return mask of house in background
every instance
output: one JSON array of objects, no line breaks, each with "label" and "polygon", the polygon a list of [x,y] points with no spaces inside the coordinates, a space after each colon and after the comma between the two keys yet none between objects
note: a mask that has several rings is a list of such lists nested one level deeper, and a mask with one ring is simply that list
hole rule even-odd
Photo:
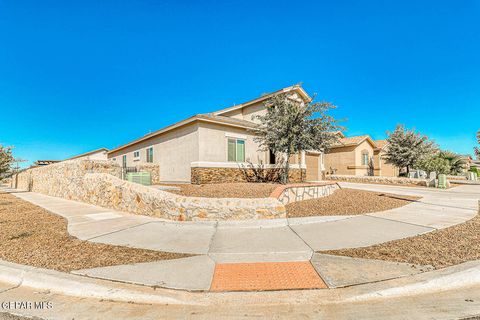
[{"label": "house in background", "polygon": [[362,176],[374,174],[370,173],[374,155],[374,151],[377,147],[374,141],[367,135],[347,137],[342,133],[338,131],[339,138],[339,142],[329,148],[325,155],[325,166],[327,174],[346,175],[358,175]]},{"label": "house in background", "polygon": [[[268,151],[260,151],[251,129],[259,124],[255,117],[266,113],[265,101],[276,94],[284,93],[292,99],[305,102],[312,99],[300,85],[294,85],[238,105],[206,114],[199,114],[164,128],[109,151],[108,158],[115,161],[124,167],[131,167],[143,162],[159,164],[160,182],[182,182],[203,183],[244,181],[244,174],[240,166],[247,166],[248,161],[257,165],[264,164],[267,168],[272,168],[282,161],[282,156]],[[292,181],[298,181],[305,176],[312,181],[321,180],[323,164],[320,151],[307,151],[295,156],[291,167]]]},{"label": "house in background", "polygon": [[368,135],[347,137],[342,133],[338,131],[339,139],[339,143],[331,147],[324,155],[324,163],[327,174],[364,176],[368,175],[373,176],[398,176],[398,169],[391,165],[386,163],[383,157],[388,147],[386,140],[379,140],[375,141]]},{"label": "house in background", "polygon": [[108,149],[104,148],[102,148],[91,151],[75,156],[68,158],[64,160],[37,160],[33,163],[32,167],[44,166],[56,163],[63,161],[76,159],[93,160],[108,160],[107,153],[108,155]]},{"label": "house in background", "polygon": [[102,148],[98,149],[81,154],[67,159],[66,160],[78,159],[91,160],[108,160],[108,149],[106,148]]},{"label": "house in background", "polygon": [[45,166],[48,165],[60,162],[62,160],[36,160],[31,167]]}]

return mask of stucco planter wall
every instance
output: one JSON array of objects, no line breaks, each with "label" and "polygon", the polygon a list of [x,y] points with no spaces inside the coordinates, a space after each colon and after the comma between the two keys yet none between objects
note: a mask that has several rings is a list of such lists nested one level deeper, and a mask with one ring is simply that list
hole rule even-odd
[{"label": "stucco planter wall", "polygon": [[30,169],[18,174],[18,188],[62,198],[85,202],[116,210],[179,221],[200,220],[231,220],[285,218],[286,214],[285,208],[277,199],[271,198],[245,199],[213,198],[184,197],[120,179],[121,167],[110,161],[70,160],[42,167]]},{"label": "stucco planter wall", "polygon": [[340,188],[338,184],[334,182],[329,183],[315,184],[291,185],[280,186],[272,193],[271,197],[276,198],[284,205],[295,202],[300,201],[325,197],[330,195]]},{"label": "stucco planter wall", "polygon": [[422,186],[426,187],[428,184],[427,180],[421,179],[417,179],[397,177],[368,176],[339,175],[330,175],[326,176],[326,180],[360,183],[374,183],[381,184],[404,185],[415,185]]}]

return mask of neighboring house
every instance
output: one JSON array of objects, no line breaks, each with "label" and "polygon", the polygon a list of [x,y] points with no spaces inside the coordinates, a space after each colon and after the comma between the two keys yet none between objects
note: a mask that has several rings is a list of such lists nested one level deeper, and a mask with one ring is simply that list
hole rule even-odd
[{"label": "neighboring house", "polygon": [[[266,113],[265,101],[275,94],[286,93],[291,98],[310,102],[311,98],[301,86],[295,85],[238,105],[207,114],[199,114],[149,134],[112,150],[108,154],[108,158],[115,161],[124,167],[131,167],[143,162],[159,164],[160,182],[191,182],[196,183],[242,181],[243,173],[240,167],[245,166],[250,162],[256,165],[263,164],[273,168],[282,158],[267,151],[259,151],[259,146],[254,140],[254,136],[251,131],[258,123],[254,116]],[[320,180],[322,176],[322,157],[318,151],[303,152],[294,157],[292,165],[293,172],[297,171],[307,175],[309,180]]]},{"label": "neighboring house", "polygon": [[324,156],[325,158],[324,162],[327,174],[364,176],[368,175],[383,176],[398,176],[398,169],[391,165],[386,163],[383,157],[388,147],[387,140],[379,140],[375,141],[368,135],[346,137],[339,131],[339,143],[332,146]]},{"label": "neighboring house", "polygon": [[108,149],[104,148],[99,148],[101,149],[98,149],[81,154],[67,159],[66,160],[78,159],[91,160],[108,160]]},{"label": "neighboring house", "polygon": [[348,175],[374,175],[370,173],[373,163],[374,151],[377,147],[374,141],[367,135],[346,137],[341,133],[337,133],[340,137],[339,142],[329,148],[325,155],[325,166],[327,174]]},{"label": "neighboring house", "polygon": [[49,165],[51,164],[60,162],[62,160],[36,160],[33,164],[34,167],[40,166],[44,166]]},{"label": "neighboring house", "polygon": [[38,160],[34,162],[32,166],[34,167],[50,165],[50,164],[57,163],[62,161],[75,159],[94,160],[108,160],[107,153],[108,155],[108,149],[104,148],[102,148],[91,151],[63,160]]},{"label": "neighboring house", "polygon": [[374,171],[375,175],[380,176],[395,177],[399,176],[399,169],[391,164],[387,163],[384,156],[388,149],[388,140],[376,140],[375,143],[377,147],[374,152]]}]

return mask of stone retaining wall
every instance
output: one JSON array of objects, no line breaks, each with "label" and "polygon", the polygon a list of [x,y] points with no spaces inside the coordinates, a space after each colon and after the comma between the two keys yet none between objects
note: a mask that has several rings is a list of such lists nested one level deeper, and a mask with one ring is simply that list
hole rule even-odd
[{"label": "stone retaining wall", "polygon": [[18,188],[57,197],[84,202],[116,210],[179,221],[202,220],[231,220],[285,218],[286,214],[285,208],[278,200],[271,198],[246,199],[210,198],[186,197],[170,193],[120,179],[121,167],[110,161],[70,160],[42,167],[30,169],[18,174]]},{"label": "stone retaining wall", "polygon": [[[191,183],[194,184],[226,183],[235,182],[249,182],[246,176],[253,177],[253,169],[227,168],[217,168],[209,167],[211,168],[199,167],[191,167]],[[290,182],[297,183],[305,181],[306,173],[305,169],[290,168],[289,173],[289,178]],[[267,168],[266,170],[277,170]]]},{"label": "stone retaining wall", "polygon": [[272,193],[271,197],[277,198],[282,204],[286,205],[293,202],[301,201],[311,199],[319,198],[328,196],[332,194],[341,187],[337,183],[333,183],[316,184],[294,185],[292,186],[288,185],[279,187]]},{"label": "stone retaining wall", "polygon": [[404,185],[415,185],[422,186],[426,187],[428,184],[427,180],[423,179],[419,179],[396,177],[369,176],[338,175],[329,175],[325,178],[328,180],[360,183],[370,183],[381,184]]}]

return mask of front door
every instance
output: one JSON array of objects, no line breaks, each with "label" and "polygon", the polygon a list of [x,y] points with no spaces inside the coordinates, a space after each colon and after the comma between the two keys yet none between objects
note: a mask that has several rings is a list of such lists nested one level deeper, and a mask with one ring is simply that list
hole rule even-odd
[{"label": "front door", "polygon": [[320,179],[320,174],[319,176],[320,171],[319,164],[319,158],[320,160],[319,154],[312,154],[308,153],[305,155],[306,169],[306,180],[309,181],[319,181]]}]

